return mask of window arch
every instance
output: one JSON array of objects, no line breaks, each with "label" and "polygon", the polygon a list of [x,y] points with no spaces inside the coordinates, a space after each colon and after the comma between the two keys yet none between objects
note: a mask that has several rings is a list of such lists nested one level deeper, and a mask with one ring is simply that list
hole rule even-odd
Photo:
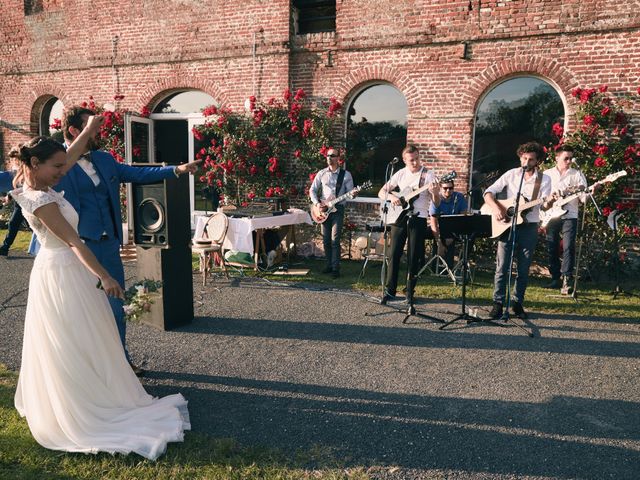
[{"label": "window arch", "polygon": [[57,124],[62,120],[64,105],[57,97],[53,96],[45,101],[40,112],[38,124],[38,134],[45,136],[53,136],[57,141],[62,141],[62,133],[60,128],[51,127],[52,125]]},{"label": "window arch", "polygon": [[217,103],[210,95],[204,92],[196,90],[180,90],[172,93],[160,100],[153,110],[153,113],[179,113],[183,114],[198,113],[205,107]]},{"label": "window arch", "polygon": [[[492,87],[479,103],[476,110],[471,173],[471,185],[480,185],[491,172],[502,173],[518,165],[516,151],[519,145],[528,141],[536,141],[546,146],[556,139],[552,136],[551,127],[556,121],[564,125],[565,113],[565,105],[558,91],[548,82],[536,76],[521,76],[507,79]],[[472,206],[477,209],[482,203],[482,189],[477,189],[472,198]]]},{"label": "window arch", "polygon": [[366,180],[371,180],[374,184],[372,191],[380,188],[384,182],[385,169],[389,161],[398,156],[406,144],[407,136],[407,124],[408,106],[404,95],[393,85],[386,83],[376,83],[365,86],[357,93],[349,104],[346,122],[346,161],[356,184],[360,184]]}]

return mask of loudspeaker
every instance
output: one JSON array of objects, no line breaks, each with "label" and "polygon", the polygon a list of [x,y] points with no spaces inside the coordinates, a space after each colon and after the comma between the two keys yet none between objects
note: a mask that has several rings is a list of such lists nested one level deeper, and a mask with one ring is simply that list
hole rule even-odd
[{"label": "loudspeaker", "polygon": [[[149,184],[132,184],[133,223],[134,243],[140,246],[151,246],[159,248],[187,247],[190,243],[191,226],[190,221],[189,183],[188,175],[183,175],[178,178],[173,178]],[[144,164],[139,167],[162,166],[156,165]]]},{"label": "loudspeaker", "polygon": [[173,247],[169,249],[137,246],[137,276],[138,280],[146,279],[163,281],[163,285],[159,292],[160,298],[156,297],[150,311],[141,318],[142,322],[163,330],[168,330],[191,323],[194,317],[192,266],[191,250],[188,246],[184,247]]}]

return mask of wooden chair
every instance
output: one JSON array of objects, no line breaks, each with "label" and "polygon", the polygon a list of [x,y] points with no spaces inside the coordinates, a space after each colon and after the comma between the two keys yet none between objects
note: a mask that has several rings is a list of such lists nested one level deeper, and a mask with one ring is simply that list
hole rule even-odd
[{"label": "wooden chair", "polygon": [[204,226],[202,237],[193,240],[192,247],[192,252],[198,254],[200,258],[200,270],[203,275],[203,286],[206,286],[207,277],[213,266],[214,262],[219,262],[223,270],[226,277],[229,278],[226,261],[224,257],[223,244],[229,224],[229,219],[223,212],[216,212],[211,215]]}]

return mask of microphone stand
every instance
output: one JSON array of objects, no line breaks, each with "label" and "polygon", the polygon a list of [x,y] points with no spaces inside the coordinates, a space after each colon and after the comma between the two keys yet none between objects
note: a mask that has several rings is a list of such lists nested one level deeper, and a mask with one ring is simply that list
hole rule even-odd
[{"label": "microphone stand", "polygon": [[[576,253],[575,269],[573,290],[570,296],[577,304],[579,302],[577,289],[580,272],[580,262],[582,253],[582,249],[584,241],[584,230],[586,223],[587,205],[585,200],[583,207],[582,217],[580,221],[578,233],[578,247]],[[597,203],[593,197],[593,192],[589,191],[586,197],[591,200],[595,208],[599,215],[603,215]]]},{"label": "microphone stand", "polygon": [[[381,222],[381,226],[383,230],[383,255],[381,271],[381,281],[382,299],[385,294],[385,285],[388,260],[387,256],[388,232],[387,218],[388,212],[388,202],[389,192],[386,188],[383,202]],[[394,167],[396,162],[395,158],[387,164],[385,175],[385,181],[384,185],[387,185],[394,173]]]},{"label": "microphone stand", "polygon": [[530,337],[534,336],[532,332],[528,332],[520,325],[513,322],[509,315],[509,311],[511,304],[511,290],[512,274],[514,258],[516,238],[517,238],[516,229],[522,188],[527,167],[522,167],[522,172],[513,209],[513,215],[511,221],[511,225],[508,242],[507,242],[510,246],[510,255],[507,286],[505,307],[501,319],[506,322],[509,322],[526,332]]}]

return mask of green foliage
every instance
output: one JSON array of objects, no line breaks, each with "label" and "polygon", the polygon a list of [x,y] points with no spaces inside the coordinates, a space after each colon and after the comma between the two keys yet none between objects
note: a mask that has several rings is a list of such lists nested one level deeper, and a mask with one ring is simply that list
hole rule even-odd
[{"label": "green foliage", "polygon": [[205,123],[193,129],[194,137],[200,141],[207,141],[206,146],[196,153],[196,157],[204,160],[205,175],[199,179],[222,192],[221,198],[226,204],[245,205],[257,197],[295,197],[307,190],[309,175],[323,165],[325,151],[331,145],[335,116],[341,106],[335,99],[314,108],[308,105],[305,93],[301,88],[293,97],[287,88],[281,101],[273,98],[264,103],[257,102],[253,96],[249,100],[249,110],[247,114],[233,112],[229,109],[210,106],[204,109],[203,113],[207,119]]}]

